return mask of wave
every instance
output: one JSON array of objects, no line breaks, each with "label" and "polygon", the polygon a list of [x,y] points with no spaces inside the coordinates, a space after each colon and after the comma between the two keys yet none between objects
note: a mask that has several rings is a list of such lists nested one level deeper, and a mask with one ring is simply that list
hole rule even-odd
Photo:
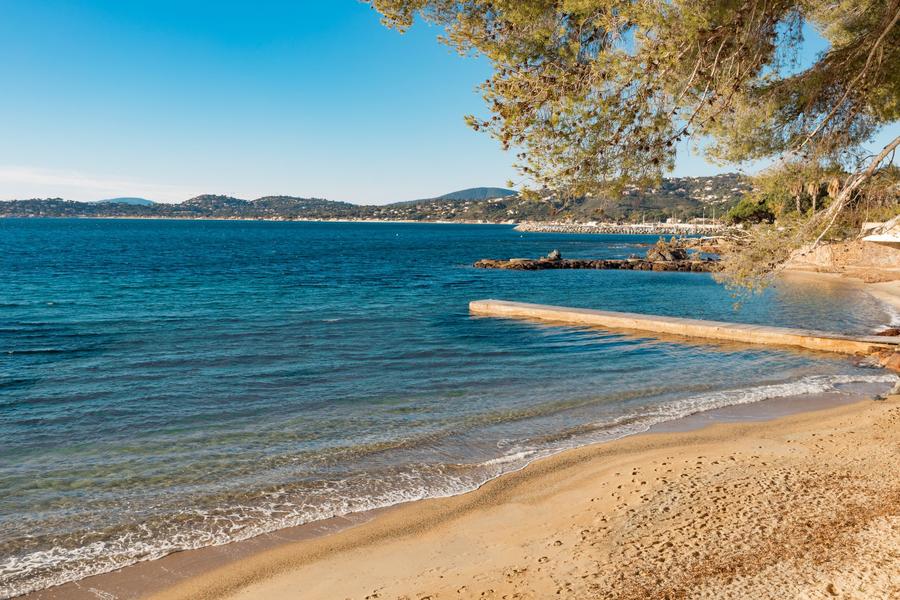
[{"label": "wave", "polygon": [[[884,308],[889,317],[889,327],[900,327],[900,309],[896,304],[888,302],[884,302]],[[884,328],[882,327],[877,329],[880,330]]]},{"label": "wave", "polygon": [[86,350],[85,348],[80,348],[70,349],[54,347],[47,347],[43,348],[19,349],[4,350],[4,353],[8,355],[31,355],[54,354],[62,354],[80,352]]},{"label": "wave", "polygon": [[871,384],[884,383],[891,383],[897,380],[897,376],[888,374],[866,376],[858,375],[830,375],[808,376],[796,381],[748,388],[720,391],[669,402],[662,406],[659,415],[661,422],[681,418],[705,411],[732,406],[752,403],[770,399],[800,396],[838,391],[838,386],[867,383]]}]

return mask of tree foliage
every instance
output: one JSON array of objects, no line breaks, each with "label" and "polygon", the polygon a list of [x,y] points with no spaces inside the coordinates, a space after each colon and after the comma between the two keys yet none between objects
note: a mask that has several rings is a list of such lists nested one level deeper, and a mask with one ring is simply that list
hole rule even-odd
[{"label": "tree foliage", "polygon": [[[489,130],[506,147],[522,148],[520,168],[542,185],[585,193],[612,179],[656,177],[673,166],[677,142],[689,136],[710,136],[709,157],[734,162],[795,152],[818,162],[846,163],[852,153],[879,125],[900,118],[900,0],[369,0],[388,24],[402,30],[412,25],[416,14],[445,28],[445,41],[464,53],[479,53],[492,60],[496,71],[481,87],[493,115],[488,119],[468,118],[473,128]],[[830,42],[830,49],[807,69],[790,69],[797,59],[804,22],[812,25]]]},{"label": "tree foliage", "polygon": [[[717,274],[717,279],[736,288],[760,289],[766,286],[774,274],[784,266],[795,253],[803,252],[821,241],[831,242],[859,236],[864,222],[886,221],[900,214],[900,168],[890,165],[868,172],[878,162],[877,157],[866,171],[850,174],[804,168],[803,164],[786,164],[777,169],[768,170],[755,178],[757,186],[727,215],[733,223],[744,224],[745,228],[734,234],[732,242],[735,250],[726,254],[722,271]],[[865,179],[865,188],[854,185]]]},{"label": "tree foliage", "polygon": [[774,223],[775,216],[769,204],[768,198],[762,194],[748,194],[734,207],[726,214],[725,219],[729,224],[758,223]]},{"label": "tree foliage", "polygon": [[[482,54],[494,64],[494,74],[480,86],[492,116],[486,119],[467,117],[472,128],[489,131],[506,148],[517,148],[519,169],[540,187],[575,195],[601,191],[612,182],[655,180],[674,166],[676,149],[685,139],[703,139],[709,159],[728,163],[775,157],[787,161],[779,176],[791,186],[824,185],[826,193],[805,193],[812,200],[829,200],[806,208],[797,205],[803,193],[786,193],[780,213],[806,214],[805,236],[820,237],[855,200],[882,166],[890,161],[900,137],[874,159],[860,148],[880,126],[900,119],[900,0],[368,0],[383,16],[385,24],[405,31],[418,17],[443,27],[444,41],[463,54]],[[808,66],[800,69],[798,56],[806,23],[826,39],[830,47]]]}]

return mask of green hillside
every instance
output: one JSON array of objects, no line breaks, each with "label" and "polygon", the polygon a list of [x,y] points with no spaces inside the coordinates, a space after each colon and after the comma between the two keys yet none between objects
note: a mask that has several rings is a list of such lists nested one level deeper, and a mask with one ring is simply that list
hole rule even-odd
[{"label": "green hillside", "polygon": [[548,193],[538,200],[526,200],[514,192],[500,188],[474,188],[451,193],[437,198],[376,206],[290,196],[267,196],[250,201],[223,195],[201,195],[177,204],[147,204],[124,202],[86,203],[55,199],[37,199],[0,202],[0,216],[33,217],[116,217],[272,219],[293,220],[365,219],[431,221],[480,221],[495,222],[560,220],[593,221],[653,221],[673,217],[684,219],[702,216],[720,216],[733,206],[750,187],[748,182],[739,174],[727,174],[710,177],[670,178],[651,188],[627,187],[616,194],[563,199]]}]

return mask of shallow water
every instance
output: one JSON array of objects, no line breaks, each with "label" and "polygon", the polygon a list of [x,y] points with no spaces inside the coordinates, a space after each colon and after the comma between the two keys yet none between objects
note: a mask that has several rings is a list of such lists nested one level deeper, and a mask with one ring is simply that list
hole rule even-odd
[{"label": "shallow water", "polygon": [[552,451],[648,429],[651,424],[709,408],[893,380],[883,373],[839,356],[758,348],[680,344],[593,330],[470,317],[466,306],[471,299],[493,298],[865,333],[896,318],[881,303],[854,289],[785,282],[734,309],[734,299],[707,275],[618,271],[484,271],[469,266],[480,257],[539,256],[556,247],[567,257],[621,258],[644,250],[656,237],[521,234],[506,226],[178,221],[0,220],[0,598],[186,549],[226,542],[317,519],[418,498],[459,493]]}]

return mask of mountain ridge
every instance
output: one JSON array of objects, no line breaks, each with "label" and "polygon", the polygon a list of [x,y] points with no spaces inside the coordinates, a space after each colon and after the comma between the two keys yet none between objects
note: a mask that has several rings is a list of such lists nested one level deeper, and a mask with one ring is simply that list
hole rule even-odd
[{"label": "mountain ridge", "polygon": [[500,188],[468,188],[433,198],[382,205],[362,205],[325,199],[283,195],[271,195],[249,200],[218,194],[203,194],[175,204],[84,203],[56,198],[0,201],[0,217],[87,217],[186,218],[297,220],[376,220],[506,222],[569,220],[588,222],[592,221],[663,220],[668,217],[685,218],[720,215],[737,203],[750,186],[746,178],[735,173],[706,177],[670,178],[651,188],[628,186],[614,194],[562,199],[546,193],[542,201],[524,199],[513,191]]}]

